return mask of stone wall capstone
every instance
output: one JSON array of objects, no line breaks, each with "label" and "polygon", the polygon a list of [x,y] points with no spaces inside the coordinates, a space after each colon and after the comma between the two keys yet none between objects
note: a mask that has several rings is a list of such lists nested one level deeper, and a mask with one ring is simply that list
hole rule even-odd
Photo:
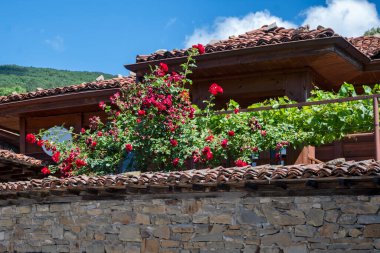
[{"label": "stone wall capstone", "polygon": [[359,195],[296,196],[292,197],[263,197],[253,196],[246,192],[218,192],[214,193],[194,193],[131,195],[123,199],[89,200],[62,197],[48,201],[28,201],[0,207],[0,252],[76,252],[101,253],[106,252],[151,253],[206,253],[210,252],[249,253],[294,253],[355,252],[359,253],[370,252],[380,252],[380,217],[379,213],[380,195],[369,196]]}]

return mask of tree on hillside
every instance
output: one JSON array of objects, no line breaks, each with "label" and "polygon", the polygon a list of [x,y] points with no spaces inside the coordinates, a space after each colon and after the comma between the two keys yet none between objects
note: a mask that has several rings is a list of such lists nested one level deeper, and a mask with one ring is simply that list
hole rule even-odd
[{"label": "tree on hillside", "polygon": [[364,34],[364,36],[379,35],[380,35],[380,27],[376,27],[370,28],[372,29],[366,31]]}]

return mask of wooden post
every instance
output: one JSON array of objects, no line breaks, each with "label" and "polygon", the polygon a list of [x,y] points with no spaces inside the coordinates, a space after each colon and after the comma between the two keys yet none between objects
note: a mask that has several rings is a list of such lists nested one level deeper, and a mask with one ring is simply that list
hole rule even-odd
[{"label": "wooden post", "polygon": [[378,99],[379,98],[375,97],[373,99],[373,109],[374,115],[375,135],[374,133],[375,139],[375,160],[378,161],[380,160],[380,144],[379,119],[379,112],[378,103]]}]

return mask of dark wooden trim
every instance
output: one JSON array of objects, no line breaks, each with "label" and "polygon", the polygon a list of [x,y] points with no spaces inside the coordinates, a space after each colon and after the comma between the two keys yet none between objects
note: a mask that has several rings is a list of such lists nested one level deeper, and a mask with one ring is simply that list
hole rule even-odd
[{"label": "dark wooden trim", "polygon": [[[357,63],[365,64],[370,62],[370,59],[362,53],[350,43],[342,37],[331,37],[327,38],[324,38],[308,40],[287,42],[283,43],[266,45],[248,48],[217,52],[201,55],[194,57],[197,61],[198,69],[214,67],[257,62],[266,60],[270,61],[278,59],[291,58],[315,55],[320,55],[329,52],[333,52],[344,58],[356,67],[363,68]],[[186,56],[182,57],[179,57],[163,59],[146,62],[124,65],[125,68],[138,74],[141,72],[146,72],[150,67],[158,64],[163,61],[170,66],[175,66],[185,62]]]},{"label": "dark wooden trim", "polygon": [[24,117],[20,117],[20,138],[19,143],[20,147],[20,152],[21,154],[25,154],[26,150],[26,143],[25,139],[26,135],[26,118]]},{"label": "dark wooden trim", "polygon": [[66,109],[76,107],[92,105],[96,105],[99,101],[99,99],[107,101],[109,96],[112,95],[120,89],[118,88],[113,88],[111,89],[107,89],[87,91],[83,92],[72,93],[68,93],[57,95],[41,97],[6,103],[0,103],[0,116],[5,115],[7,116],[12,115],[24,114],[30,112],[47,111],[55,109]]}]

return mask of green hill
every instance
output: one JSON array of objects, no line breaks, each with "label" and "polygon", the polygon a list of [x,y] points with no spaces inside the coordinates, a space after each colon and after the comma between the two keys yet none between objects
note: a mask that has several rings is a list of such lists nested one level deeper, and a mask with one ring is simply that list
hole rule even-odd
[{"label": "green hill", "polygon": [[59,87],[75,84],[79,84],[83,82],[89,82],[94,81],[98,76],[103,75],[105,79],[109,79],[115,77],[114,75],[102,73],[102,72],[73,71],[61,70],[46,68],[26,67],[15,65],[0,65],[0,95],[7,95],[13,92],[21,93],[35,90],[38,88],[43,88],[45,89]]}]

